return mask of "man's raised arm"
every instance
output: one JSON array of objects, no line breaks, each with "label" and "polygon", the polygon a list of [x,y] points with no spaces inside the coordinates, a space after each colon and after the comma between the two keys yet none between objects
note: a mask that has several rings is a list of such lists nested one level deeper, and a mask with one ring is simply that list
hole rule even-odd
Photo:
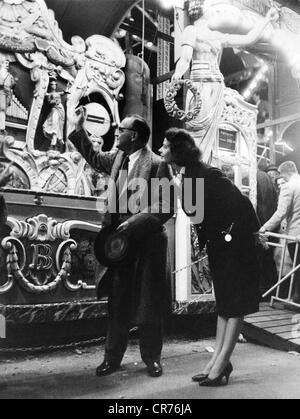
[{"label": "man's raised arm", "polygon": [[109,175],[111,174],[112,167],[117,153],[117,151],[111,152],[96,152],[93,147],[92,141],[90,139],[87,131],[85,130],[84,125],[86,118],[86,109],[82,107],[76,110],[76,114],[73,118],[75,128],[71,134],[69,135],[69,139],[74,145],[79,152],[90,165],[94,169],[100,172],[103,172]]}]

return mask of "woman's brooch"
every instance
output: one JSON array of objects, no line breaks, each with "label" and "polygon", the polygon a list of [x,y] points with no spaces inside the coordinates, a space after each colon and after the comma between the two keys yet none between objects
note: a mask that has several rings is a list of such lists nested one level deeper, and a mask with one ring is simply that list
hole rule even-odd
[{"label": "woman's brooch", "polygon": [[224,236],[224,240],[228,243],[230,243],[232,241],[232,237],[231,233],[234,226],[234,222],[227,230],[228,231],[223,231],[222,233]]}]

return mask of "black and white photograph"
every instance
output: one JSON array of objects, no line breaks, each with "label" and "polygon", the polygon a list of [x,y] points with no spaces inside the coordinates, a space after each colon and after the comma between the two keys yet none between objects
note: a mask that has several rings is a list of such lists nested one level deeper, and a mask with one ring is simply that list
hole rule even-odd
[{"label": "black and white photograph", "polygon": [[0,0],[0,399],[100,399],[100,412],[107,415],[149,416],[154,415],[191,417],[201,412],[198,400],[268,400],[300,399],[300,0]]}]

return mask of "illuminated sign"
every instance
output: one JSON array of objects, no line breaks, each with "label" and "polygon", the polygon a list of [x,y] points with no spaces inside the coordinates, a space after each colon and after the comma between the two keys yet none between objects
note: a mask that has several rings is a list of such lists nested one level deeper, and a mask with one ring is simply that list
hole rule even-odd
[{"label": "illuminated sign", "polygon": [[219,148],[225,150],[233,152],[236,152],[237,138],[237,133],[233,131],[231,131],[224,129],[220,129],[219,132]]}]

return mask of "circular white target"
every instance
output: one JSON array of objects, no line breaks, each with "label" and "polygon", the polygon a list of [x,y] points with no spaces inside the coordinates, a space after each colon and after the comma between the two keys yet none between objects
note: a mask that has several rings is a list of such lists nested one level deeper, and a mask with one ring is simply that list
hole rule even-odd
[{"label": "circular white target", "polygon": [[87,112],[87,116],[85,124],[85,127],[90,134],[97,137],[101,137],[107,134],[110,129],[111,125],[111,119],[109,114],[105,107],[97,103],[90,103],[85,106]]}]

